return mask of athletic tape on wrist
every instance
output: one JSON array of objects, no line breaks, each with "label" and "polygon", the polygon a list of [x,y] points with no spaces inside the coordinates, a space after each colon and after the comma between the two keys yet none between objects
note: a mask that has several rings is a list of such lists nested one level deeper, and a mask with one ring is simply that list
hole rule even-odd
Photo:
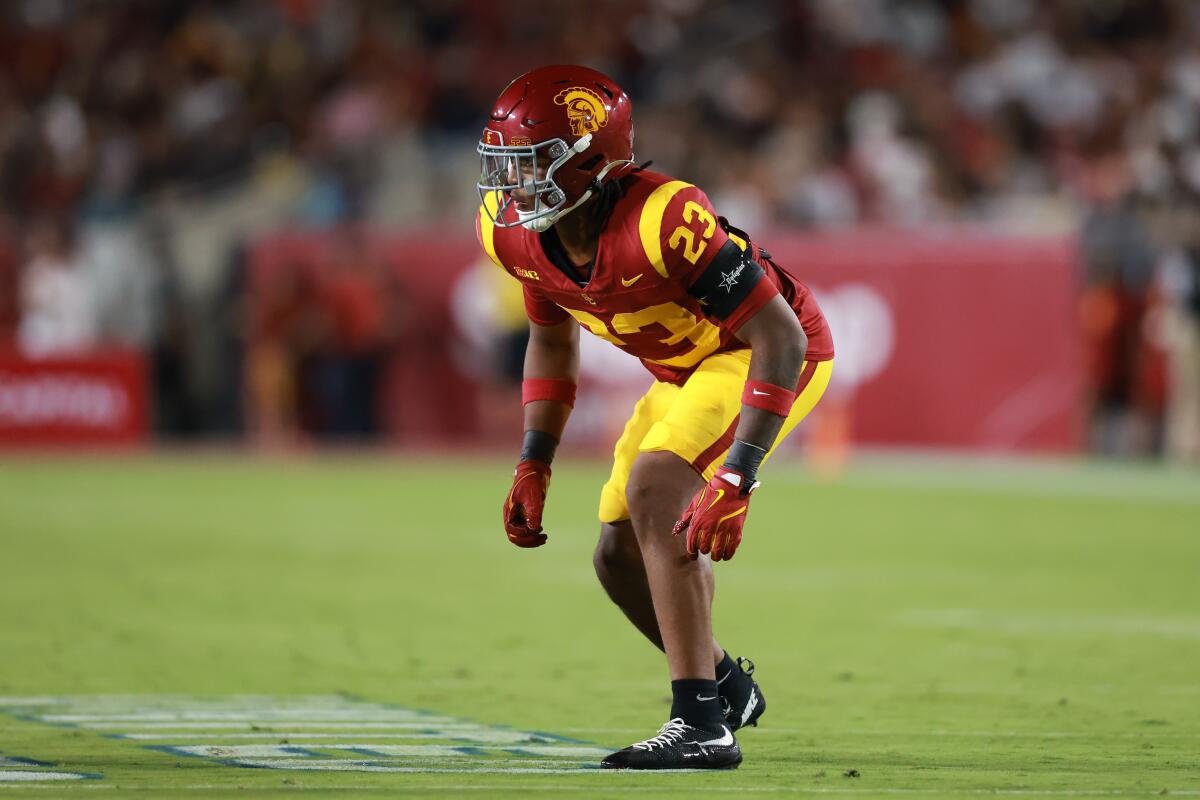
[{"label": "athletic tape on wrist", "polygon": [[740,473],[744,478],[747,485],[754,483],[758,469],[766,455],[768,450],[744,441],[735,439],[723,464],[724,468]]},{"label": "athletic tape on wrist", "polygon": [[530,460],[539,461],[548,465],[551,465],[559,440],[554,436],[546,432],[535,430],[528,430],[524,434],[520,458],[522,462]]},{"label": "athletic tape on wrist", "polygon": [[522,381],[522,400],[523,404],[541,400],[546,400],[562,402],[573,408],[576,394],[576,384],[572,381],[564,379],[536,378],[527,378]]},{"label": "athletic tape on wrist", "polygon": [[742,397],[742,404],[761,409],[780,416],[787,417],[796,399],[796,393],[783,387],[761,381],[748,380],[745,385]]}]

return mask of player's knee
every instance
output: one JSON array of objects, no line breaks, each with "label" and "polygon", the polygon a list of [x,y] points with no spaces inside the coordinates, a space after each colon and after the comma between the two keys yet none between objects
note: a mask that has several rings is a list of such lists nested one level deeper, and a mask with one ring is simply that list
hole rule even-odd
[{"label": "player's knee", "polygon": [[603,580],[608,576],[622,574],[635,564],[635,560],[640,558],[640,552],[633,534],[632,528],[628,522],[613,524],[604,524],[593,555],[593,563],[598,576]]},{"label": "player's knee", "polygon": [[637,535],[652,534],[665,523],[668,529],[685,505],[694,490],[692,484],[698,480],[688,465],[673,453],[656,453],[645,453],[635,464],[626,485],[626,500]]},{"label": "player's knee", "polygon": [[645,518],[648,512],[654,508],[656,503],[661,501],[661,487],[647,475],[631,475],[626,487],[626,503],[631,515],[631,519],[635,521]]}]

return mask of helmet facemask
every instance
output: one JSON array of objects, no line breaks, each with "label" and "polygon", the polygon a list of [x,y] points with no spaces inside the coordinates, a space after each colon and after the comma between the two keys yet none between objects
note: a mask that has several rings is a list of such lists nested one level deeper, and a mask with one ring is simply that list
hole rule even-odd
[{"label": "helmet facemask", "polygon": [[[536,232],[544,231],[590,196],[590,189],[568,207],[566,194],[554,180],[555,172],[571,158],[587,149],[592,139],[590,134],[582,137],[571,147],[559,138],[524,146],[491,145],[481,141],[476,147],[481,159],[481,175],[477,187],[485,208],[499,228],[520,225]],[[532,198],[534,207],[530,210],[521,209],[512,195],[513,190],[520,190]],[[505,216],[510,207],[516,211],[516,221],[506,221]],[[490,194],[496,199],[494,203],[486,202]]]}]

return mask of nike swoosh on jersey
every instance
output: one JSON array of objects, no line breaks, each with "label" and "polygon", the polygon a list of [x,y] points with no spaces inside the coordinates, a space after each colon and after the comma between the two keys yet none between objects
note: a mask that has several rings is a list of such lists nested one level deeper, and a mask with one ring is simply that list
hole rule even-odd
[{"label": "nike swoosh on jersey", "polygon": [[622,285],[626,287],[630,287],[640,280],[644,275],[644,273],[639,273],[638,275],[632,278],[627,280],[623,278],[621,280]]},{"label": "nike swoosh on jersey", "polygon": [[723,736],[717,739],[697,743],[698,745],[705,746],[732,746],[735,742],[735,738],[729,728],[722,726],[725,732]]}]

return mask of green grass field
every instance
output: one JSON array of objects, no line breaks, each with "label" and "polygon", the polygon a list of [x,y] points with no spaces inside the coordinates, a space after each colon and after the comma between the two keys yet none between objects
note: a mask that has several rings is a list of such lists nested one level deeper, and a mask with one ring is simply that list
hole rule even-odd
[{"label": "green grass field", "polygon": [[596,496],[606,468],[602,463],[556,464],[544,549],[525,551],[509,546],[497,524],[512,465],[485,460],[420,463],[413,457],[332,457],[277,461],[210,455],[105,459],[7,456],[0,472],[0,795],[258,796],[270,793],[472,796],[740,795],[1101,796],[1200,795],[1200,474],[1151,468],[875,459],[837,481],[818,480],[797,466],[771,464],[736,560],[717,566],[716,631],[733,654],[753,657],[769,706],[760,727],[740,735],[746,763],[731,773],[617,774],[592,769],[598,752],[652,735],[669,711],[666,664],[609,604],[591,572]]}]

